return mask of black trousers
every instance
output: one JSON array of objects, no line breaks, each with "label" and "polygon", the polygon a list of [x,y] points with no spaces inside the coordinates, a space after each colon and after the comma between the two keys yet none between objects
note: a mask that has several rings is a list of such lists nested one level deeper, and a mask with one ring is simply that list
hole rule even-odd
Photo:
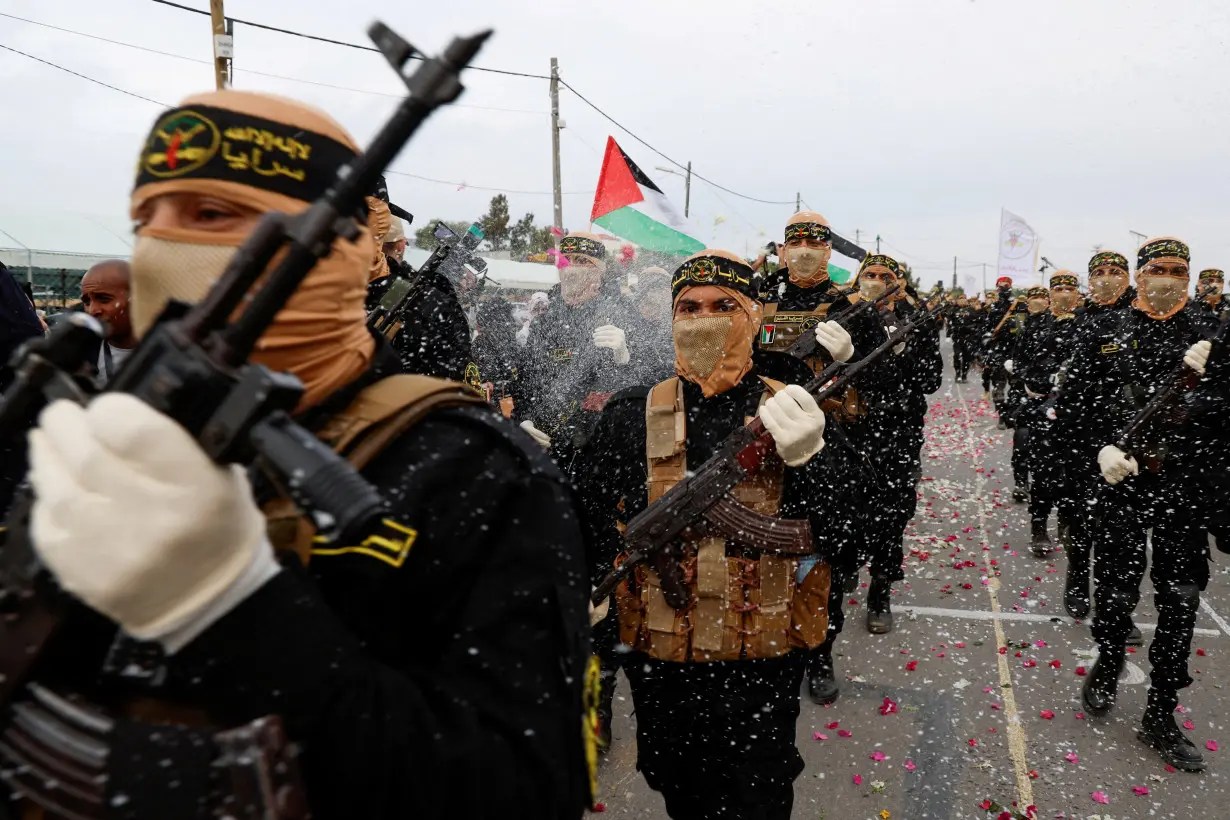
[{"label": "black trousers", "polygon": [[1188,659],[1199,603],[1199,593],[1209,582],[1207,531],[1190,484],[1181,475],[1144,473],[1102,490],[1093,535],[1096,589],[1093,634],[1101,653],[1123,653],[1132,613],[1138,601],[1146,563],[1146,533],[1152,527],[1150,577],[1154,587],[1159,626],[1148,648],[1153,688],[1173,692],[1190,685]]},{"label": "black trousers", "polygon": [[884,577],[891,581],[903,580],[903,538],[905,529],[914,514],[917,504],[917,487],[921,477],[921,451],[923,444],[922,421],[903,417],[894,417],[880,427],[871,440],[874,448],[872,457],[878,480],[866,503],[867,554],[872,577]]},{"label": "black trousers", "polygon": [[793,782],[805,767],[795,744],[796,723],[800,712],[800,692],[805,660],[798,651],[773,659],[683,664],[654,660],[639,652],[628,655],[624,668],[630,682],[637,720],[637,765],[650,787],[664,795],[668,815],[675,820],[789,820],[793,803]]},{"label": "black trousers", "polygon": [[956,378],[962,379],[966,377],[973,362],[974,354],[974,344],[970,341],[960,337],[953,337],[953,368]]},{"label": "black trousers", "polygon": [[1011,459],[1011,464],[1014,481],[1018,486],[1028,485],[1030,477],[1030,431],[1028,427],[1018,424],[1014,430]]}]

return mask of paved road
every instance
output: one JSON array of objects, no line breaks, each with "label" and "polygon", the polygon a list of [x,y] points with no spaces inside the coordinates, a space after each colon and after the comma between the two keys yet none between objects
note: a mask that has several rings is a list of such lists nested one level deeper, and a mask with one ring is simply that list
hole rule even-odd
[{"label": "paved road", "polygon": [[[1230,737],[1222,682],[1230,665],[1230,584],[1225,557],[1214,551],[1213,580],[1203,602],[1194,646],[1205,654],[1191,658],[1196,683],[1183,693],[1181,718],[1192,721],[1189,736],[1203,750],[1210,741],[1226,746],[1223,752],[1206,751],[1209,769],[1201,775],[1166,772],[1161,760],[1134,738],[1144,705],[1149,665],[1145,648],[1132,654],[1116,712],[1102,719],[1084,715],[1079,702],[1080,667],[1090,668],[1096,651],[1087,626],[1067,617],[1061,604],[1066,561],[1060,549],[1048,561],[1031,557],[1026,506],[1011,502],[1010,431],[997,431],[994,410],[982,401],[980,383],[954,384],[948,371],[944,386],[931,399],[918,512],[907,533],[906,577],[893,596],[898,625],[890,635],[870,636],[864,626],[867,575],[853,596],[836,661],[843,694],[831,708],[816,707],[804,696],[797,741],[807,766],[797,782],[794,818],[810,820],[943,820],[999,818],[1000,810],[980,807],[988,800],[1019,811],[1036,804],[1039,818],[1230,818]],[[620,680],[614,746],[599,775],[608,817],[665,818],[663,803],[635,770],[635,729],[625,680]],[[1149,640],[1156,616],[1147,580],[1135,618]],[[898,704],[897,713],[880,714],[885,697]]]}]

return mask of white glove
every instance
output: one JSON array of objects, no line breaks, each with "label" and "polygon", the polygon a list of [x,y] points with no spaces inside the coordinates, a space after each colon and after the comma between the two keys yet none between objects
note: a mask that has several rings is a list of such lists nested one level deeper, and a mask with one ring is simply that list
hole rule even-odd
[{"label": "white glove", "polygon": [[846,329],[836,322],[828,321],[818,325],[815,330],[817,341],[828,351],[835,361],[848,362],[854,355],[854,346],[850,335]]},{"label": "white glove", "polygon": [[777,453],[788,466],[797,467],[804,465],[825,446],[823,435],[825,424],[825,417],[815,400],[808,392],[798,385],[788,385],[785,389],[767,399],[761,407],[759,415],[765,427],[775,441]]},{"label": "white glove", "polygon": [[1014,373],[1014,360],[1006,360],[1003,364],[1003,368],[1007,373],[1012,374]]},{"label": "white glove", "polygon": [[527,420],[520,424],[521,429],[528,433],[534,440],[537,443],[545,449],[550,449],[552,445],[552,441],[550,437],[538,429],[533,422]]},{"label": "white glove", "polygon": [[610,601],[609,597],[596,607],[589,601],[589,618],[591,627],[595,626],[606,618],[610,613]]},{"label": "white glove", "polygon": [[30,433],[31,481],[36,493],[31,532],[38,556],[66,590],[121,625],[127,633],[144,640],[173,639],[166,647],[175,652],[280,571],[265,535],[265,520],[252,497],[250,485],[242,468],[216,466],[181,426],[134,397],[124,394],[104,394],[86,408],[59,400],[43,411],[38,427]]},{"label": "white glove", "polygon": [[1098,456],[1098,463],[1103,477],[1109,484],[1114,485],[1119,483],[1129,475],[1138,475],[1139,469],[1136,460],[1114,445],[1107,445],[1100,450]]},{"label": "white glove", "polygon": [[597,328],[593,333],[593,342],[596,347],[610,349],[615,351],[615,362],[621,365],[630,363],[630,352],[627,344],[625,331],[616,326],[608,324]]},{"label": "white glove", "polygon": [[[892,348],[892,353],[895,355],[899,355],[903,353],[906,347],[906,342],[903,341]],[[891,325],[887,327],[887,332],[889,337],[899,329]]]},{"label": "white glove", "polygon": [[1205,372],[1211,350],[1211,340],[1204,340],[1196,343],[1187,350],[1184,356],[1183,363],[1198,374],[1203,376]]}]

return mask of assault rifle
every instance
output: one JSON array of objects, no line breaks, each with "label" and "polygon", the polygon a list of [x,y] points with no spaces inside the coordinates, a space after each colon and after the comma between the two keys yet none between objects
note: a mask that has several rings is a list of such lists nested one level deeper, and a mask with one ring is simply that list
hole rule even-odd
[{"label": "assault rifle", "polygon": [[[1193,388],[1201,375],[1181,361],[1168,378],[1165,386],[1154,395],[1118,435],[1115,446],[1126,453],[1130,452],[1132,443],[1140,431],[1160,410],[1168,405],[1180,394]],[[1215,349],[1223,348],[1230,339],[1230,316],[1222,319],[1218,331],[1211,339]]]},{"label": "assault rifle", "polygon": [[[877,309],[887,301],[890,297],[901,289],[901,284],[891,286],[875,300],[862,300],[849,311],[834,318],[835,321],[851,320]],[[820,346],[815,333],[804,331],[786,353],[801,360],[809,358],[816,354]]]},{"label": "assault rifle", "polygon": [[[776,447],[758,415],[751,423],[732,432],[707,461],[628,522],[623,536],[628,550],[625,558],[597,587],[590,600],[598,607],[638,565],[653,560],[659,570],[664,598],[675,609],[685,608],[689,601],[676,560],[670,560],[672,550],[683,533],[701,520],[716,516],[728,519],[738,512],[738,527],[755,529],[750,541],[772,546],[783,522],[779,519],[759,515],[743,507],[727,494],[748,476],[757,472]],[[934,319],[935,309],[920,312],[892,334],[878,347],[856,362],[848,364],[835,361],[803,387],[820,403],[832,396],[840,394],[857,374],[876,362],[894,347],[907,339],[915,330]]]},{"label": "assault rifle", "polygon": [[454,282],[458,279],[463,266],[469,266],[481,275],[485,273],[487,265],[486,261],[472,252],[485,237],[478,223],[473,223],[465,235],[460,237],[445,223],[439,222],[434,229],[434,235],[439,241],[432,254],[416,272],[412,270],[409,276],[397,275],[378,306],[368,314],[368,326],[391,340],[399,333],[404,324],[405,308],[419,298],[426,280],[425,274],[439,272]]},{"label": "assault rifle", "polygon": [[[454,39],[440,57],[424,57],[412,74],[404,71],[417,50],[386,26],[375,22],[368,33],[410,91],[364,152],[341,168],[325,194],[300,215],[265,214],[206,297],[193,307],[172,301],[106,390],[132,394],[186,428],[215,463],[252,465],[313,518],[323,536],[344,540],[361,537],[385,514],[386,501],[341,458],[291,418],[304,389],[295,377],[248,362],[254,347],[303,280],[339,239],[352,242],[362,235],[357,216],[381,174],[430,115],[462,93],[460,75],[492,32]],[[91,820],[109,815],[108,803],[90,778],[107,756],[109,728],[93,715],[35,685],[26,701],[13,705],[12,718],[0,738],[0,775],[11,787],[59,815]],[[64,621],[68,602],[39,564],[27,531],[31,497],[27,489],[16,499],[0,556],[0,707],[10,707],[19,689],[36,676],[36,664]],[[85,318],[59,324],[46,338],[21,350],[15,359],[16,380],[0,401],[0,438],[24,432],[45,400],[63,397],[88,402],[78,376],[87,368],[86,353],[102,326]],[[274,787],[281,782],[266,767],[287,771],[276,725],[266,723],[235,734],[216,734],[220,768],[249,768],[249,777],[234,776],[232,803],[216,807],[220,815],[288,820],[300,816]]]}]

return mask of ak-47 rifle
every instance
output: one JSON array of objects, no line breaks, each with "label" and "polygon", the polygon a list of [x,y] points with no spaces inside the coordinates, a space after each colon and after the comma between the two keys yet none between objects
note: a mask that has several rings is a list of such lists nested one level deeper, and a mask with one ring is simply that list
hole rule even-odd
[{"label": "ak-47 rifle", "polygon": [[440,222],[435,226],[434,235],[439,242],[431,255],[417,271],[411,269],[409,275],[397,275],[377,307],[368,314],[368,327],[392,340],[403,327],[406,307],[418,299],[424,289],[428,274],[441,272],[452,281],[458,276],[461,267],[468,265],[482,275],[486,269],[486,261],[472,253],[485,236],[477,223],[473,223],[465,235],[460,237],[444,223]]},{"label": "ak-47 rifle", "polygon": [[[847,321],[860,317],[864,314],[878,309],[894,294],[902,287],[898,284],[889,288],[874,300],[862,300],[849,311],[834,318],[834,321]],[[819,348],[819,343],[814,332],[803,332],[786,353],[803,361],[815,355]]]},{"label": "ak-47 rifle", "polygon": [[[357,215],[380,176],[431,113],[461,95],[460,76],[491,32],[453,40],[440,57],[424,57],[412,74],[402,72],[417,50],[385,25],[376,22],[368,33],[410,91],[365,151],[341,168],[325,194],[300,215],[265,214],[206,297],[194,307],[172,302],[106,389],[134,395],[187,429],[216,464],[250,464],[312,517],[320,534],[342,540],[360,537],[385,514],[386,502],[351,466],[290,417],[304,390],[297,378],[248,362],[252,350],[293,293],[339,238],[352,242],[362,234]],[[66,619],[67,603],[35,556],[27,526],[32,497],[26,488],[15,501],[0,558],[0,708],[13,716],[0,735],[0,777],[16,790],[62,816],[91,819],[108,816],[104,779],[109,727],[97,715],[36,685],[28,688],[25,702],[12,703],[20,690],[36,676],[38,662]],[[25,348],[15,357],[16,380],[0,401],[0,438],[23,433],[46,400],[65,397],[84,403],[90,399],[77,378],[87,367],[86,355],[102,326],[86,317],[59,324],[47,338]],[[218,815],[286,820],[306,816],[276,788],[288,770],[275,717],[264,723],[214,736],[222,755],[217,764],[234,775],[234,790],[219,794]]]},{"label": "ak-47 rifle", "polygon": [[[1199,373],[1191,368],[1184,362],[1180,362],[1168,378],[1165,386],[1154,395],[1119,434],[1115,446],[1126,453],[1130,453],[1133,441],[1141,430],[1160,410],[1168,405],[1180,394],[1194,387],[1200,377]],[[1215,348],[1224,347],[1230,336],[1230,316],[1221,321],[1218,331],[1211,340]]]},{"label": "ak-47 rifle", "polygon": [[1023,304],[1025,300],[1018,298],[1013,300],[1010,306],[993,331],[991,335],[991,341],[994,341],[999,335],[1007,323],[1011,318],[1018,305]]},{"label": "ak-47 rifle", "polygon": [[[739,526],[744,529],[753,528],[749,541],[771,545],[784,533],[775,532],[781,519],[756,516],[727,494],[748,476],[758,471],[776,445],[758,415],[751,423],[732,432],[718,448],[713,456],[648,507],[629,521],[623,536],[628,549],[625,559],[601,581],[590,598],[596,607],[605,601],[618,584],[640,564],[653,560],[659,571],[664,597],[671,606],[682,610],[689,599],[675,560],[670,560],[672,550],[683,533],[702,519],[717,516],[728,519],[737,514]],[[922,311],[892,334],[878,347],[854,363],[833,362],[803,387],[819,402],[842,392],[853,378],[907,338],[918,328],[934,318],[934,310]]]}]

